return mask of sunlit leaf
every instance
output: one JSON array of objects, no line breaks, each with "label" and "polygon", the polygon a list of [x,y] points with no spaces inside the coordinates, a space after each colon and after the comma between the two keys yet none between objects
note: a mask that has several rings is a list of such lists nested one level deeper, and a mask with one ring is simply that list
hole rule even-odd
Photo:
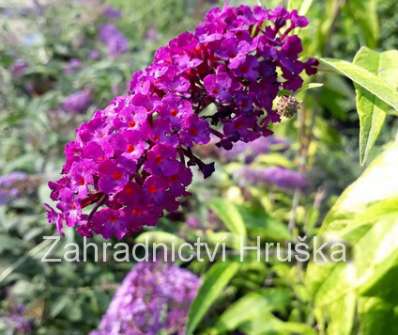
[{"label": "sunlit leaf", "polygon": [[298,10],[299,14],[302,15],[306,15],[310,8],[314,0],[290,0],[288,6],[288,7],[290,10],[294,9]]},{"label": "sunlit leaf", "polygon": [[396,168],[398,165],[398,143],[395,142],[387,146],[386,150],[372,162],[359,179],[349,186],[343,193],[328,214],[321,228],[322,232],[326,231],[342,229],[351,223],[348,221],[355,215],[365,210],[370,204],[398,197],[398,178],[396,178]]},{"label": "sunlit leaf", "polygon": [[146,243],[150,244],[155,243],[161,243],[169,246],[174,245],[172,246],[177,247],[186,242],[181,238],[173,234],[161,231],[149,231],[143,233],[138,236],[135,240],[137,243]]},{"label": "sunlit leaf", "polygon": [[398,92],[390,85],[366,69],[362,67],[346,61],[342,60],[325,58],[321,58],[321,63],[335,71],[351,79],[355,83],[369,92],[388,105],[394,110],[393,113],[397,115],[398,109]]},{"label": "sunlit leaf", "polygon": [[377,8],[377,4],[378,0],[351,0],[346,2],[346,4],[348,11],[357,25],[361,28],[362,35],[365,40],[366,45],[373,48],[377,47],[377,43],[379,38],[379,26]]},{"label": "sunlit leaf", "polygon": [[202,285],[200,288],[196,298],[193,302],[190,309],[187,322],[186,331],[187,335],[193,334],[195,330],[211,306],[220,295],[239,269],[239,263],[223,262],[214,264],[211,269],[205,274]]},{"label": "sunlit leaf", "polygon": [[[357,94],[356,98],[357,104],[357,108],[360,124],[360,160],[361,164],[365,163],[369,155],[370,151],[374,145],[383,127],[387,113],[391,109],[388,105],[359,85],[355,84]],[[398,51],[394,50],[381,53],[362,47],[355,57],[354,64],[362,67],[373,73],[394,88],[398,88]]]},{"label": "sunlit leaf", "polygon": [[265,297],[258,293],[250,293],[245,296],[230,306],[221,316],[218,321],[218,328],[222,331],[229,331],[237,329],[242,323],[262,317],[262,318],[266,319],[266,315],[271,311],[271,307],[268,300]]},{"label": "sunlit leaf", "polygon": [[239,211],[235,205],[228,201],[219,198],[217,199],[213,199],[210,205],[210,207],[215,213],[222,221],[229,230],[233,233],[241,237],[242,238],[246,238],[247,233],[245,224],[241,215]]}]

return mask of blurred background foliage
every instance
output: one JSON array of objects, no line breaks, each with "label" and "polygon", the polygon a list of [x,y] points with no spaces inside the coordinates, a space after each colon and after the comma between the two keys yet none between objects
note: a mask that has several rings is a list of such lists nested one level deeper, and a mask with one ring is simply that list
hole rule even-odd
[{"label": "blurred background foliage", "polygon": [[[156,240],[172,240],[174,235],[191,243],[199,236],[213,244],[227,238],[231,250],[235,249],[237,237],[245,235],[249,244],[255,244],[257,235],[264,241],[288,242],[302,236],[318,236],[347,241],[353,253],[353,261],[346,264],[319,264],[246,261],[234,270],[232,279],[217,297],[206,297],[214,302],[208,311],[196,310],[196,334],[355,334],[398,334],[396,281],[398,277],[396,192],[397,144],[393,144],[396,131],[396,119],[389,120],[369,160],[383,152],[370,166],[361,168],[358,157],[358,117],[356,111],[354,88],[351,82],[329,71],[321,71],[314,81],[324,85],[298,94],[301,105],[296,116],[278,125],[272,138],[227,153],[212,146],[198,148],[198,154],[215,159],[217,163],[216,175],[205,182],[198,175],[192,188],[193,195],[179,212],[164,218],[158,227],[129,240],[131,245],[147,237]],[[107,261],[100,263],[41,263],[40,258],[50,243],[41,237],[54,234],[54,228],[46,223],[42,205],[49,197],[47,182],[58,175],[63,159],[63,145],[74,136],[75,127],[116,95],[123,94],[131,73],[149,63],[155,50],[179,32],[192,29],[209,7],[221,4],[216,0],[126,0],[44,1],[0,0],[0,334],[85,334],[96,327],[115,289],[132,264]],[[361,45],[380,50],[398,49],[397,0],[372,0],[278,1],[261,1],[267,8],[283,3],[306,12],[312,23],[303,33],[305,55],[351,60]],[[52,255],[62,255],[64,242],[82,243],[82,239],[69,230]],[[194,262],[183,265],[203,276],[211,266],[208,262]],[[256,4],[260,1],[230,0],[231,4]],[[114,27],[111,34],[100,33],[105,25]]]}]

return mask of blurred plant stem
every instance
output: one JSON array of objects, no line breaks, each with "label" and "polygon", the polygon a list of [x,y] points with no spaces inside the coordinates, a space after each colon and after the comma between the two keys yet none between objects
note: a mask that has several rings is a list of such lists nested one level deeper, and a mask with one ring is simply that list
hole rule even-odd
[{"label": "blurred plant stem", "polygon": [[331,5],[328,9],[329,17],[321,27],[321,32],[323,36],[319,51],[320,51],[322,55],[327,55],[330,47],[330,43],[331,39],[329,37],[334,31],[336,26],[337,20],[340,14],[341,10],[346,3],[346,0],[336,0],[329,2]]},{"label": "blurred plant stem", "polygon": [[[299,144],[300,146],[298,154],[299,168],[299,173],[306,174],[308,171],[308,162],[309,148],[311,144],[313,137],[313,131],[315,123],[316,118],[315,114],[315,110],[311,110],[302,104],[302,107],[298,109],[299,137]],[[288,227],[289,232],[297,236],[296,229],[296,221],[297,207],[299,206],[302,193],[301,189],[295,189],[293,196],[292,207],[289,220]]]}]

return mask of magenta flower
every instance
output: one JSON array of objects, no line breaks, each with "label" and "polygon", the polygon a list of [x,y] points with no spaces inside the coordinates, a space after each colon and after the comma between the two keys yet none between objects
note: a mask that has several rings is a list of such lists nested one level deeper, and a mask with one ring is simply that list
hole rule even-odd
[{"label": "magenta flower", "polygon": [[195,297],[200,284],[199,278],[187,270],[175,266],[162,263],[151,263],[143,262],[135,265],[116,292],[106,313],[103,317],[98,329],[90,333],[90,335],[157,335],[163,333],[185,335],[185,325],[190,305]]},{"label": "magenta flower", "polygon": [[[100,192],[106,193],[110,195],[120,192],[129,181],[129,172],[122,165],[120,161],[112,160],[106,160],[98,166],[98,172],[99,176],[98,183],[98,188]],[[131,169],[132,174],[135,169]]]},{"label": "magenta flower", "polygon": [[[78,232],[86,236],[101,234],[106,238],[113,236],[119,238],[134,233],[145,225],[154,225],[162,215],[177,210],[183,197],[189,194],[187,190],[192,178],[191,168],[196,166],[205,178],[214,173],[215,163],[205,163],[192,152],[194,145],[208,144],[212,135],[218,138],[217,146],[230,150],[238,140],[247,143],[272,134],[268,126],[279,121],[279,113],[272,108],[274,100],[282,90],[289,89],[294,91],[302,86],[301,74],[305,71],[313,75],[317,64],[316,60],[300,61],[299,56],[302,48],[299,38],[292,34],[294,28],[307,25],[306,19],[284,9],[267,10],[261,7],[242,6],[236,7],[213,8],[193,33],[182,33],[156,52],[153,62],[145,69],[134,74],[130,83],[129,95],[115,98],[105,109],[97,111],[91,120],[81,125],[77,131],[76,139],[68,144],[65,150],[66,161],[59,181],[50,184],[53,199],[56,203],[56,209],[49,209],[49,218],[61,231],[64,224],[75,227]],[[114,38],[121,39],[117,29],[111,25],[104,25],[101,30],[101,38],[105,43]],[[216,112],[206,115],[202,113],[212,103]],[[84,168],[84,173],[76,173]]]}]

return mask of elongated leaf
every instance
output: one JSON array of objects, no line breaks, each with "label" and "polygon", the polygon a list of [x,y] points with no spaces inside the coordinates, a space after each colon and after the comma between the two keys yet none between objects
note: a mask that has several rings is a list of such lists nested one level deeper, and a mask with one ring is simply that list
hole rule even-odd
[{"label": "elongated leaf", "polygon": [[195,330],[211,306],[220,295],[239,269],[239,264],[230,262],[221,262],[215,264],[205,275],[203,284],[200,288],[197,296],[191,306],[188,317],[186,334],[191,335]]},{"label": "elongated leaf", "polygon": [[362,67],[352,63],[342,60],[333,59],[325,58],[320,58],[321,62],[335,71],[351,79],[352,81],[368,91],[369,93],[374,95],[393,109],[393,114],[398,114],[398,92],[386,82],[375,75],[366,69]]},{"label": "elongated leaf", "polygon": [[277,318],[271,314],[269,315],[265,314],[264,317],[257,319],[242,326],[242,330],[244,334],[251,335],[271,335],[275,334],[280,335],[290,335],[294,334],[301,335],[316,335],[315,331],[308,325],[302,323],[294,322],[288,322],[282,321]]},{"label": "elongated leaf", "polygon": [[306,15],[312,4],[314,0],[290,0],[288,6],[289,10],[293,10],[294,9],[298,10],[299,14],[302,15]]},{"label": "elongated leaf", "polygon": [[352,248],[352,259],[349,263],[326,264],[309,263],[306,274],[306,286],[314,301],[314,310],[319,326],[323,333],[333,335],[352,334],[355,328],[355,314],[356,306],[362,302],[365,297],[376,297],[381,303],[371,304],[361,311],[359,316],[360,334],[383,334],[378,330],[383,328],[378,323],[383,321],[382,313],[393,315],[392,306],[396,306],[398,299],[398,290],[396,284],[396,279],[398,275],[398,245],[396,236],[398,235],[398,212],[397,208],[398,184],[394,185],[398,153],[398,143],[396,142],[388,146],[384,152],[375,160],[369,166],[360,178],[349,187],[338,200],[326,218],[321,229],[323,236],[333,235],[334,239],[339,238],[348,241]]},{"label": "elongated leaf", "polygon": [[300,15],[306,15],[314,1],[315,0],[303,0],[300,7],[299,12]]},{"label": "elongated leaf", "polygon": [[228,229],[233,233],[245,239],[247,235],[245,224],[239,211],[236,206],[232,204],[232,203],[222,199],[214,199],[210,206],[215,213],[223,222]]},{"label": "elongated leaf", "polygon": [[185,243],[185,241],[179,237],[170,233],[165,232],[161,231],[150,231],[142,233],[134,240],[138,243],[161,243],[169,246],[173,245],[176,247],[180,246],[180,245]]},{"label": "elongated leaf", "polygon": [[398,216],[395,212],[394,214],[386,216],[379,220],[355,246],[355,264],[357,272],[357,284],[359,288],[359,293],[368,296],[378,296],[395,303],[398,303],[398,289],[396,285],[398,270]]},{"label": "elongated leaf", "polygon": [[[378,98],[370,93],[359,85],[355,83],[356,91],[357,112],[359,116],[360,126],[360,163],[364,164],[368,158],[369,154],[377,139],[381,131],[385,121],[386,115],[391,108]],[[361,48],[355,57],[354,64],[362,67],[373,73],[381,79],[390,84],[392,88],[397,88],[398,84],[398,51],[394,50],[381,53],[365,48]]]},{"label": "elongated leaf", "polygon": [[361,298],[359,304],[359,312],[361,320],[360,327],[360,334],[365,335],[377,335],[394,334],[398,334],[398,314],[394,311],[395,305],[387,303],[381,299],[375,298]]},{"label": "elongated leaf", "polygon": [[215,246],[223,244],[231,248],[239,250],[241,246],[241,242],[240,238],[236,235],[232,233],[228,232],[218,232],[208,231],[206,235],[207,241]]},{"label": "elongated leaf", "polygon": [[221,316],[218,322],[218,328],[222,331],[229,331],[237,329],[239,325],[245,322],[256,319],[260,317],[264,317],[265,314],[269,314],[271,309],[268,300],[260,294],[256,293],[250,293],[245,296],[229,307]]},{"label": "elongated leaf", "polygon": [[398,143],[396,142],[387,146],[386,150],[372,162],[359,179],[347,188],[339,198],[326,217],[321,228],[321,232],[338,230],[343,229],[351,224],[351,219],[356,215],[364,211],[370,204],[386,200],[394,199],[398,197],[398,179],[396,175],[398,163]]},{"label": "elongated leaf", "polygon": [[351,0],[346,2],[347,8],[350,15],[358,26],[360,27],[362,37],[365,41],[366,45],[373,48],[377,47],[377,43],[379,38],[379,27],[377,11],[377,0]]}]

